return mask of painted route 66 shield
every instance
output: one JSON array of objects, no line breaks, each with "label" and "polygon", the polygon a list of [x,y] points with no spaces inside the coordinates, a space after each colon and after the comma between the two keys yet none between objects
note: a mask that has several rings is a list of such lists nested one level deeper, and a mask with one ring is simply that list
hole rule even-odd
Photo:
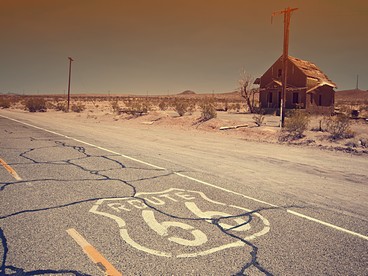
[{"label": "painted route 66 shield", "polygon": [[154,255],[166,257],[193,257],[206,255],[231,248],[245,245],[244,240],[248,241],[267,233],[270,229],[268,220],[259,214],[245,208],[233,205],[229,205],[209,199],[203,192],[172,188],[164,191],[148,193],[138,193],[133,197],[129,197],[110,199],[102,199],[97,201],[89,211],[95,214],[101,215],[113,220],[117,223],[121,238],[127,243],[136,249]]}]

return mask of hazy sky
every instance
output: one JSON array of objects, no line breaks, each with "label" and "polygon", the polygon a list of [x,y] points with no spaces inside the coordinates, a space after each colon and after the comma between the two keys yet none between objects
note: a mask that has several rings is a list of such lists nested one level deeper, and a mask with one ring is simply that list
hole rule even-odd
[{"label": "hazy sky", "polygon": [[290,55],[314,62],[338,87],[338,91],[356,87],[356,75],[359,74],[359,88],[368,90],[368,0],[362,0],[162,0],[0,0],[0,92],[26,93],[64,93],[67,89],[69,55],[75,59],[72,66],[72,93],[98,93],[173,94],[189,89],[198,93],[229,92],[237,88],[240,71],[244,68],[255,77],[261,76],[282,53],[283,27],[283,16],[276,16],[271,25],[271,14],[289,6],[300,8],[292,14],[290,36]]}]

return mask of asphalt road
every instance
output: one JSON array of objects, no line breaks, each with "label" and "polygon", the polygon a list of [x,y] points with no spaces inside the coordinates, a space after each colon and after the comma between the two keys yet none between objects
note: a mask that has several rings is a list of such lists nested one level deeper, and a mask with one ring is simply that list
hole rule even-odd
[{"label": "asphalt road", "polygon": [[251,143],[238,139],[224,138],[204,133],[183,133],[172,130],[155,129],[145,126],[128,129],[117,125],[107,126],[52,119],[42,115],[16,113],[0,111],[0,275],[146,275],[368,275],[368,188],[368,157],[276,145]]}]

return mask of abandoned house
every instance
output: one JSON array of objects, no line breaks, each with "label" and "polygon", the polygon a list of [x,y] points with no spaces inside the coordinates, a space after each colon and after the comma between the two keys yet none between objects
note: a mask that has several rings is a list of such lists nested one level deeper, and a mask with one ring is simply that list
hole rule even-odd
[{"label": "abandoned house", "polygon": [[[285,109],[293,109],[297,108],[304,109],[310,113],[332,113],[334,108],[334,101],[336,84],[334,83],[313,63],[289,56],[288,55],[287,66],[287,84],[285,104]],[[259,98],[261,107],[267,110],[274,110],[280,108],[282,84],[283,65],[281,56],[262,76],[254,82],[260,85],[260,93]]]}]

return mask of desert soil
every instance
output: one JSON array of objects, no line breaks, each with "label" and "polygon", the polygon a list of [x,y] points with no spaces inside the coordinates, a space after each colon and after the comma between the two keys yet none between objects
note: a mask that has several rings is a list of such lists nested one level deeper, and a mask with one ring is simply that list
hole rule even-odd
[{"label": "desert soil", "polygon": [[[92,124],[119,127],[125,127],[161,131],[165,134],[169,129],[171,133],[175,130],[180,136],[185,135],[193,135],[200,133],[210,133],[222,139],[229,137],[238,138],[243,140],[288,145],[334,151],[341,151],[350,153],[367,155],[368,151],[368,123],[367,119],[363,119],[351,120],[350,130],[354,133],[354,137],[347,139],[332,140],[329,133],[325,131],[318,131],[320,127],[325,128],[325,121],[323,116],[312,116],[309,125],[308,130],[304,132],[305,137],[293,141],[283,142],[279,141],[281,131],[279,127],[279,117],[272,115],[266,115],[261,126],[255,125],[254,115],[240,112],[217,112],[217,117],[204,122],[200,122],[201,112],[197,111],[180,116],[173,110],[162,111],[157,108],[146,115],[136,117],[131,115],[125,114],[117,115],[113,110],[109,101],[102,101],[97,103],[88,102],[82,102],[86,109],[79,113],[72,112],[66,113],[50,109],[45,113],[39,113],[31,115],[46,120],[48,118],[52,120],[75,122],[86,124]],[[9,111],[14,114],[20,113],[25,114],[29,112],[24,111],[22,106],[13,106]],[[237,127],[239,128],[222,130],[219,128],[228,127]]]}]

